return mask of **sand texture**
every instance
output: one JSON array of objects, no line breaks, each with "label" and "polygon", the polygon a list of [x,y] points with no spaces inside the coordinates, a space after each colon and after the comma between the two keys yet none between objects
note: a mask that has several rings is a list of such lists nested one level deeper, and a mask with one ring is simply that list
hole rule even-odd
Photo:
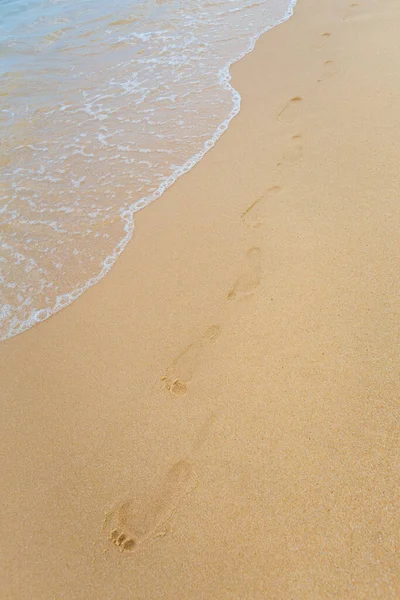
[{"label": "sand texture", "polygon": [[398,600],[400,596],[400,405],[399,356],[400,322],[400,111],[399,55],[400,4],[395,0],[299,0],[293,18],[263,36],[252,53],[232,68],[233,83],[242,95],[242,110],[212,151],[157,201],[137,215],[135,237],[110,273],[68,308],[29,331],[0,345],[0,455],[1,459],[0,600],[227,599],[294,600]]}]

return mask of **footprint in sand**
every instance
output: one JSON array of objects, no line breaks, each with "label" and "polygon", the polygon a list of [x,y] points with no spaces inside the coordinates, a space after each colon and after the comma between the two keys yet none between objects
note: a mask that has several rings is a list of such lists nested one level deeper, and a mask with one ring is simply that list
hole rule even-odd
[{"label": "footprint in sand", "polygon": [[332,34],[329,32],[324,32],[319,35],[323,38],[323,41],[321,42],[317,42],[315,46],[314,46],[317,50],[321,51],[325,49],[326,49],[327,43],[326,45],[327,40],[331,37]]},{"label": "footprint in sand", "polygon": [[330,60],[326,60],[323,66],[323,70],[322,77],[318,80],[318,84],[319,83],[324,80],[331,78],[337,73],[334,61]]},{"label": "footprint in sand", "polygon": [[279,193],[281,189],[279,186],[273,186],[267,191],[266,195],[264,195],[259,198],[254,202],[242,213],[241,218],[244,225],[248,227],[254,228],[258,228],[262,225],[264,220],[265,204],[269,196]]},{"label": "footprint in sand", "polygon": [[106,514],[103,529],[108,532],[108,539],[123,552],[128,552],[133,550],[139,545],[149,539],[166,535],[170,519],[176,512],[186,496],[193,490],[196,484],[193,467],[189,461],[180,460],[170,468],[155,495],[144,499],[140,502],[133,498],[129,498],[121,502]]},{"label": "footprint in sand", "polygon": [[261,280],[262,271],[261,260],[262,257],[260,248],[256,247],[252,247],[246,254],[245,259],[245,265],[242,273],[235,282],[228,294],[228,299],[232,300],[236,298],[250,295],[258,286]]},{"label": "footprint in sand", "polygon": [[290,143],[284,153],[280,162],[276,163],[278,167],[284,165],[293,165],[301,160],[303,156],[303,146],[302,141],[303,137],[302,134],[297,134],[292,136]]},{"label": "footprint in sand", "polygon": [[298,115],[303,98],[300,96],[295,96],[289,100],[278,114],[277,117],[278,120],[283,123],[289,123],[293,122]]},{"label": "footprint in sand", "polygon": [[199,339],[192,343],[184,349],[167,369],[165,374],[162,379],[165,383],[165,388],[176,395],[184,395],[188,389],[188,385],[192,378],[201,354],[209,344],[215,341],[220,336],[222,329],[216,325],[212,325],[207,329]]},{"label": "footprint in sand", "polygon": [[343,20],[350,18],[359,14],[359,4],[357,3],[354,3],[350,4],[348,11],[344,17],[343,16]]}]

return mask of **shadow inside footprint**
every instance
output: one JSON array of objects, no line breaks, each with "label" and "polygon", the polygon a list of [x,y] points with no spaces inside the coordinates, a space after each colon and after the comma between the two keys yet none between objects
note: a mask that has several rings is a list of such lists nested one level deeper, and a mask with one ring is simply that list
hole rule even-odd
[{"label": "shadow inside footprint", "polygon": [[254,247],[247,252],[245,259],[245,266],[243,272],[235,282],[228,294],[228,299],[232,300],[241,296],[246,296],[252,293],[258,286],[261,280],[262,271],[261,262],[261,252],[260,248]]},{"label": "shadow inside footprint", "polygon": [[277,118],[280,122],[289,123],[293,122],[296,117],[297,117],[300,105],[304,99],[300,96],[295,96],[289,100],[278,114]]},{"label": "shadow inside footprint", "polygon": [[291,137],[290,144],[283,154],[281,161],[277,163],[277,166],[288,165],[292,165],[298,162],[302,159],[303,155],[303,149],[302,140],[303,138],[301,134],[297,134]]},{"label": "shadow inside footprint", "polygon": [[351,3],[347,12],[343,18],[343,20],[347,20],[347,19],[357,15],[359,14],[359,4],[357,3]]},{"label": "shadow inside footprint", "polygon": [[132,550],[136,545],[136,541],[132,538],[128,537],[125,533],[123,533],[118,529],[113,529],[110,533],[109,538],[114,544],[119,547],[121,551],[128,551]]},{"label": "shadow inside footprint", "polygon": [[154,537],[166,535],[169,521],[183,500],[195,488],[195,481],[193,469],[191,463],[185,460],[180,460],[171,467],[154,497],[149,498],[142,502],[137,502],[134,498],[124,501],[106,515],[104,526],[108,533],[109,540],[123,552],[134,550],[138,544]]},{"label": "shadow inside footprint", "polygon": [[221,328],[217,325],[212,325],[194,342],[190,344],[176,357],[171,366],[167,368],[166,373],[162,379],[165,383],[165,388],[176,395],[183,395],[187,393],[188,389],[188,385],[192,378],[201,354],[207,346],[218,338],[221,332]]},{"label": "shadow inside footprint", "polygon": [[265,205],[269,196],[277,193],[282,189],[278,186],[273,186],[268,190],[266,195],[259,198],[254,202],[242,213],[241,217],[243,224],[249,227],[254,228],[258,228],[263,224],[264,218]]},{"label": "shadow inside footprint", "polygon": [[336,69],[334,61],[330,60],[326,60],[323,66],[323,71],[321,79],[318,80],[318,83],[326,79],[328,79],[336,75]]}]

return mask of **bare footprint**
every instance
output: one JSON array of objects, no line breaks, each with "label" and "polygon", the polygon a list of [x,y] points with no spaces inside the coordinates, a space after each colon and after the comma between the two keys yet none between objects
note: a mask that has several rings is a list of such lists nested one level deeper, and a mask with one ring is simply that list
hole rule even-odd
[{"label": "bare footprint", "polygon": [[245,267],[242,273],[235,282],[228,294],[228,299],[232,299],[249,295],[257,288],[261,280],[262,271],[261,260],[261,250],[257,247],[253,247],[246,253],[245,262]]},{"label": "bare footprint", "polygon": [[297,134],[292,137],[290,143],[288,147],[285,151],[280,162],[277,163],[277,166],[288,165],[292,165],[298,162],[302,159],[303,155],[303,149],[302,140],[303,138],[301,134]]},{"label": "bare footprint", "polygon": [[296,117],[297,117],[301,103],[302,103],[303,99],[301,96],[295,96],[288,101],[284,106],[280,112],[278,113],[277,118],[280,122],[289,123],[293,122]]},{"label": "bare footprint", "polygon": [[242,213],[241,218],[244,225],[248,227],[254,228],[259,228],[262,224],[264,220],[265,205],[267,198],[273,194],[279,193],[281,189],[279,186],[274,186],[267,190],[266,196],[265,194],[259,198],[254,202]]},{"label": "bare footprint", "polygon": [[321,79],[318,80],[318,83],[322,81],[333,77],[337,73],[334,61],[330,60],[326,60],[323,66],[323,71]]},{"label": "bare footprint", "polygon": [[169,522],[185,498],[194,488],[196,484],[192,464],[185,460],[180,460],[169,469],[155,497],[146,498],[140,502],[134,498],[130,498],[123,501],[106,514],[103,527],[108,534],[109,540],[123,552],[134,550],[137,546],[149,539],[167,534]]},{"label": "bare footprint", "polygon": [[162,379],[165,383],[166,389],[177,395],[184,395],[188,389],[188,385],[192,378],[201,354],[207,346],[218,338],[221,333],[221,328],[217,325],[212,325],[206,330],[200,338],[185,348],[167,369],[165,374]]},{"label": "bare footprint", "polygon": [[348,11],[344,17],[343,18],[344,21],[350,17],[350,18],[359,14],[359,4],[357,3],[354,3],[350,4]]}]

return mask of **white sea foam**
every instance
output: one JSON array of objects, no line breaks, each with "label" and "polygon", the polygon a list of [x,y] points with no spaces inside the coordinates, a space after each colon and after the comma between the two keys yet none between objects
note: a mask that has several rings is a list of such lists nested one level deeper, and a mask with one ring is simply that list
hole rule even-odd
[{"label": "white sea foam", "polygon": [[0,339],[6,339],[22,332],[67,306],[103,277],[113,265],[132,236],[134,228],[134,214],[155,200],[183,174],[189,171],[218,140],[240,108],[240,95],[230,84],[230,66],[251,51],[261,34],[290,18],[296,0],[178,0],[165,3],[160,0],[131,0],[117,3],[112,15],[95,0],[84,3],[48,0],[47,10],[32,1],[18,10],[18,2],[6,3],[1,35],[0,53],[6,56],[4,74],[6,94],[0,118],[0,130],[5,141],[0,160],[5,172],[0,193],[2,204],[0,208]]}]

